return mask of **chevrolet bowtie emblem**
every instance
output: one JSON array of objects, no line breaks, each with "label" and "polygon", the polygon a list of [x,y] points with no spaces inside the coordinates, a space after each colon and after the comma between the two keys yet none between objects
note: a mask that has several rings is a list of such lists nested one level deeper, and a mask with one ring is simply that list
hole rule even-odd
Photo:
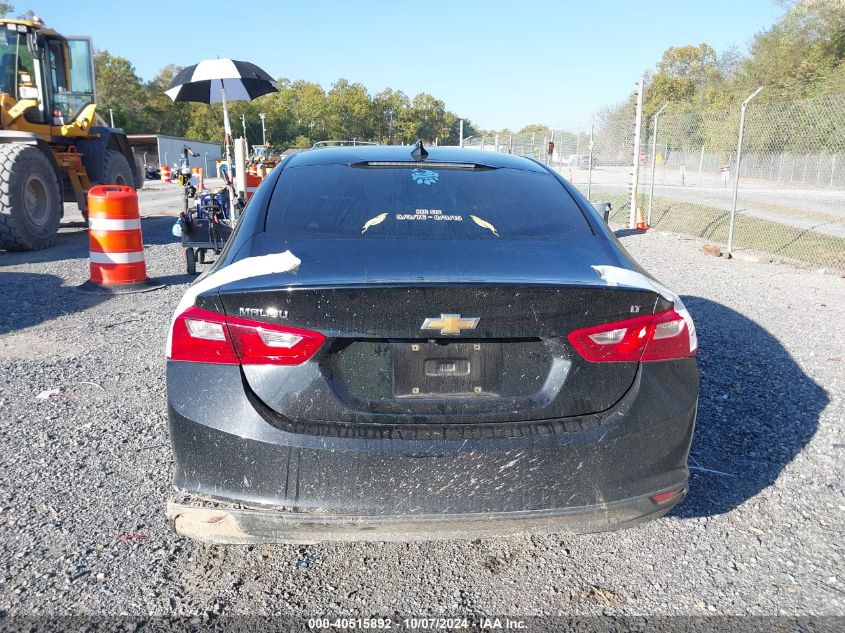
[{"label": "chevrolet bowtie emblem", "polygon": [[475,329],[479,322],[480,318],[462,318],[460,314],[441,314],[439,318],[426,318],[421,328],[422,330],[430,329],[437,330],[439,329],[442,335],[459,335],[465,329]]}]

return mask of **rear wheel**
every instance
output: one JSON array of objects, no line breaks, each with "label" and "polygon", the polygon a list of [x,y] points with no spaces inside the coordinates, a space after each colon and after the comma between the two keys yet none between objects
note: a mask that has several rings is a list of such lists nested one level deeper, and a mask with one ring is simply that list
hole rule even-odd
[{"label": "rear wheel", "polygon": [[102,184],[113,184],[135,188],[135,181],[133,171],[129,163],[123,154],[115,150],[107,150],[105,154],[104,163]]},{"label": "rear wheel", "polygon": [[25,250],[39,250],[47,248],[55,243],[62,211],[62,203],[57,175],[49,158],[35,146],[11,143],[0,145],[0,249],[20,251]]},{"label": "rear wheel", "polygon": [[195,251],[191,248],[187,248],[185,252],[186,256],[186,265],[187,273],[191,275],[196,275],[196,262]]}]

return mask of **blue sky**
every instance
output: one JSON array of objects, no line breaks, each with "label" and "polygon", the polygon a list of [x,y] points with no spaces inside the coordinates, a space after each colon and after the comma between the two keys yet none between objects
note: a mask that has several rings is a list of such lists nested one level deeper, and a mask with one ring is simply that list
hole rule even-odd
[{"label": "blue sky", "polygon": [[168,63],[187,65],[208,57],[228,57],[255,62],[274,76],[317,81],[327,88],[339,77],[364,84],[372,94],[388,86],[413,94],[426,91],[445,101],[448,108],[488,129],[517,128],[537,122],[553,125],[587,125],[594,110],[627,97],[643,70],[653,67],[667,46],[706,42],[720,52],[734,46],[745,52],[754,34],[771,26],[784,11],[770,0],[652,0],[540,1],[386,1],[380,0],[287,2],[268,0],[228,2],[92,0],[73,2],[66,0],[14,0],[17,11],[31,8],[62,34],[92,34],[96,46],[131,60],[141,78],[149,79]]}]

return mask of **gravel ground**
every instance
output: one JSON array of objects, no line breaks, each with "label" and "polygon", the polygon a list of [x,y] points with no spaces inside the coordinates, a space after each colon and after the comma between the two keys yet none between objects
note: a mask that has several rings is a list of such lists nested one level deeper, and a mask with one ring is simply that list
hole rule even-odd
[{"label": "gravel ground", "polygon": [[[702,399],[695,439],[690,498],[667,517],[632,530],[579,537],[563,534],[472,542],[251,547],[221,547],[198,544],[170,533],[163,508],[170,491],[171,461],[167,435],[163,350],[170,313],[188,284],[180,249],[168,234],[173,218],[149,217],[144,220],[149,272],[170,285],[156,292],[105,299],[71,291],[87,277],[86,236],[78,228],[63,232],[60,246],[42,253],[0,254],[0,367],[4,377],[0,400],[0,616],[93,614],[106,615],[273,615],[516,614],[527,615],[786,614],[845,615],[843,459],[845,416],[845,278],[774,264],[754,264],[713,258],[700,252],[698,240],[656,232],[622,237],[624,244],[645,267],[683,296],[697,322],[701,344]],[[179,208],[175,190],[142,191],[143,214]],[[38,400],[39,392],[60,388],[58,396]]]}]

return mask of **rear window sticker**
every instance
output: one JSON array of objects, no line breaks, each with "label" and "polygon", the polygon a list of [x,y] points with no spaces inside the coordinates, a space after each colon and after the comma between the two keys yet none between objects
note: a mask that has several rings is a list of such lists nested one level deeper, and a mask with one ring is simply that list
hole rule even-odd
[{"label": "rear window sticker", "polygon": [[404,214],[398,213],[394,216],[396,220],[406,220],[423,221],[427,220],[440,221],[455,221],[459,222],[463,221],[462,215],[448,214],[444,214],[441,209],[417,209],[412,213],[408,213]]},{"label": "rear window sticker", "polygon": [[412,179],[418,184],[430,185],[437,182],[439,175],[437,172],[430,170],[416,169],[411,172]]},{"label": "rear window sticker", "polygon": [[362,228],[361,233],[365,233],[370,227],[375,226],[383,222],[389,214],[385,212],[378,215],[366,221]]}]

